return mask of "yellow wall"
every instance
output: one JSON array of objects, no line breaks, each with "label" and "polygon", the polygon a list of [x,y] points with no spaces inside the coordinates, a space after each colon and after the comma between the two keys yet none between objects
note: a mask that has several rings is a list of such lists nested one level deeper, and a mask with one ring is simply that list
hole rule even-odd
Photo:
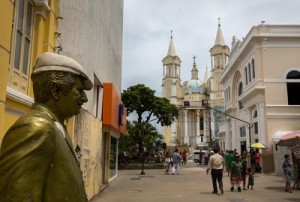
[{"label": "yellow wall", "polygon": [[[8,70],[10,66],[10,61],[14,56],[11,50],[13,33],[12,35],[12,26],[14,11],[14,1],[8,0],[0,0],[0,22],[1,26],[0,39],[0,67],[1,71],[0,78],[0,144],[4,135],[7,130],[17,119],[19,117],[31,108],[26,103],[8,98],[6,90],[9,74]],[[30,75],[32,71],[32,68],[38,56],[43,52],[50,51],[54,51],[56,46],[55,33],[58,29],[57,16],[59,16],[59,0],[48,0],[50,11],[47,11],[47,7],[38,7],[34,5],[34,12],[43,11],[46,17],[40,14],[34,13],[32,45],[30,55]],[[33,97],[32,85],[30,80],[28,94],[25,96]]]},{"label": "yellow wall", "polygon": [[13,3],[9,0],[2,0],[0,3],[0,22],[1,26],[0,37],[0,68],[1,72],[0,77],[0,143],[4,132],[4,122],[5,124],[4,117],[5,108],[6,88],[8,76],[8,72],[10,53],[12,25],[13,11]]}]

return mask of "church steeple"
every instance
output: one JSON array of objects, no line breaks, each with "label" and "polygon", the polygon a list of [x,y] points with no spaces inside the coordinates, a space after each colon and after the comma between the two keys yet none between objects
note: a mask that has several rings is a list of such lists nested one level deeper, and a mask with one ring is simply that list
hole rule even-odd
[{"label": "church steeple", "polygon": [[203,83],[207,83],[208,79],[209,79],[208,70],[207,66],[206,65],[205,75],[204,76]]},{"label": "church steeple", "polygon": [[171,34],[169,47],[168,51],[167,56],[176,56],[176,52],[175,47],[173,41],[172,31],[173,32],[171,29]]},{"label": "church steeple", "polygon": [[214,45],[219,45],[224,46],[226,45],[224,39],[221,28],[220,19],[219,17],[218,19],[219,23],[218,24],[218,28],[216,37]]},{"label": "church steeple", "polygon": [[196,80],[197,79],[198,81],[198,69],[197,69],[195,61],[196,57],[195,55],[193,58],[194,62],[193,63],[193,67],[191,73],[192,71],[192,80]]}]

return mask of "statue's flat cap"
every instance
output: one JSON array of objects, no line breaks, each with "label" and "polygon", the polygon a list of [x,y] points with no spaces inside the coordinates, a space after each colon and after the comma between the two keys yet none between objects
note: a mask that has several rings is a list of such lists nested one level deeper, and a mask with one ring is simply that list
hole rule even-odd
[{"label": "statue's flat cap", "polygon": [[86,70],[76,61],[73,59],[69,57],[50,52],[46,52],[44,53],[43,53],[38,57],[35,65],[32,74],[37,74],[48,71],[56,71],[69,72],[75,75],[79,75],[83,77],[84,79],[84,84],[85,90],[89,90],[92,89],[93,85],[91,80],[87,74]]}]

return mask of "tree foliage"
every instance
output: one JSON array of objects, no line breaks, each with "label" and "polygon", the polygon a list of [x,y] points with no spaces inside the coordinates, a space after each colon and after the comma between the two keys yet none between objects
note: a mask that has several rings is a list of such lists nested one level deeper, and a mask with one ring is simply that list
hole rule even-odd
[{"label": "tree foliage", "polygon": [[137,121],[139,123],[145,122],[146,123],[150,122],[153,116],[161,126],[168,126],[172,124],[178,116],[178,111],[176,106],[170,103],[168,99],[160,97],[155,96],[155,91],[146,86],[142,84],[138,84],[130,87],[128,89],[123,91],[122,96],[122,100],[127,109],[128,114],[135,112],[138,116]]},{"label": "tree foliage", "polygon": [[176,106],[170,103],[168,99],[160,97],[155,96],[155,91],[146,86],[142,84],[138,84],[134,86],[131,86],[125,90],[123,90],[122,97],[123,103],[127,109],[128,115],[132,113],[137,114],[137,120],[132,122],[128,122],[127,127],[127,135],[120,139],[120,151],[126,151],[131,154],[133,154],[136,152],[139,158],[145,147],[149,151],[154,148],[158,149],[163,147],[163,136],[156,131],[156,128],[149,123],[155,120],[155,121],[162,126],[168,126],[172,124],[178,116],[178,110]]}]

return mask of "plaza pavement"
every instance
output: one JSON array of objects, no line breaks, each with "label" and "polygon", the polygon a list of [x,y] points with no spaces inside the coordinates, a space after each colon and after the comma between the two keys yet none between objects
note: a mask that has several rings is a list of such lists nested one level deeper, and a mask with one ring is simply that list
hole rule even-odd
[{"label": "plaza pavement", "polygon": [[242,190],[242,192],[237,192],[236,188],[232,193],[230,190],[229,178],[225,172],[223,180],[224,186],[224,194],[212,194],[212,187],[211,176],[206,174],[206,166],[189,161],[187,164],[180,167],[180,175],[165,175],[163,169],[145,169],[146,175],[142,176],[140,174],[141,170],[122,170],[118,171],[118,177],[104,190],[97,196],[96,196],[89,202],[184,202],[211,202],[300,202],[300,189],[293,190],[293,193],[288,193],[284,191],[285,182],[282,176],[278,176],[271,174],[255,174],[255,181],[254,190]]}]

